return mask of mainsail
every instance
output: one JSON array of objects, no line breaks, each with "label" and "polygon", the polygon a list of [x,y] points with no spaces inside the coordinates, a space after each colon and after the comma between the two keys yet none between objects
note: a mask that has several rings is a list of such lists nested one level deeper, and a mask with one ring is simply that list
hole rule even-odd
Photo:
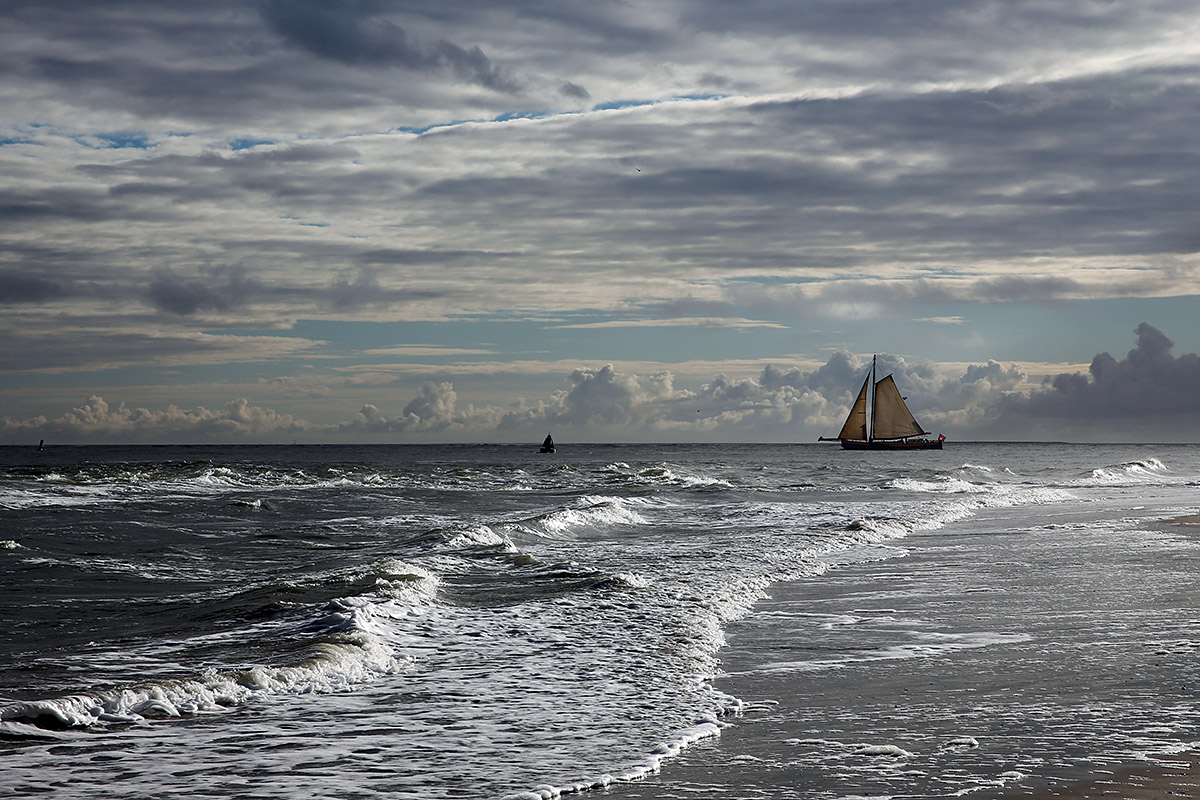
[{"label": "mainsail", "polygon": [[921,427],[907,407],[891,374],[876,383],[872,425],[872,439],[899,439],[928,434]]}]

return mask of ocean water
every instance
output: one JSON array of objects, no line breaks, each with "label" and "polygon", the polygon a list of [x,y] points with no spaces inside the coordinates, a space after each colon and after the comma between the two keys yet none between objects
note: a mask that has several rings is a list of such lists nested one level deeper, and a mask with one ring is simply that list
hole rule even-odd
[{"label": "ocean water", "polygon": [[562,445],[556,455],[540,455],[530,446],[57,447],[0,449],[0,796],[120,798],[543,798],[589,790],[606,797],[982,797],[1137,759],[1168,758],[1200,736],[1200,528],[1165,521],[1200,511],[1200,447],[952,443],[938,453],[849,453],[824,445]]}]

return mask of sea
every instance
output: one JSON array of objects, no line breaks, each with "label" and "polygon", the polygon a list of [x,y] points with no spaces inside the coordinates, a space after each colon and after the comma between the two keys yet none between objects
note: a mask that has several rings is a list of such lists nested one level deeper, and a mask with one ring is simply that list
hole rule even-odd
[{"label": "sea", "polygon": [[850,452],[822,444],[570,444],[549,455],[530,445],[88,446],[0,447],[0,797],[120,798],[542,799],[575,794],[605,798],[1010,798],[1086,774],[1115,773],[1129,763],[1168,762],[1200,739],[1200,526],[1200,446],[1031,443],[950,443],[942,451]]}]

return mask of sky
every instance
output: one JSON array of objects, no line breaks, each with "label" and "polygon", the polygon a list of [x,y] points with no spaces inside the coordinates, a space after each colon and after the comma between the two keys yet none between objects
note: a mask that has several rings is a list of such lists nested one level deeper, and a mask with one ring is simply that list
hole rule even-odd
[{"label": "sky", "polygon": [[875,353],[924,427],[951,440],[1200,441],[1200,13],[1183,0],[546,0],[404,2],[388,0],[5,0],[0,18],[0,443],[528,442],[677,441],[807,442],[836,433]]}]

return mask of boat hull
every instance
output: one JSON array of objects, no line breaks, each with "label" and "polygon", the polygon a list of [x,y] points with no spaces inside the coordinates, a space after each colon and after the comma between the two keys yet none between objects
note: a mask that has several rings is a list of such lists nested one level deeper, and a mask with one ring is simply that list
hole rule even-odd
[{"label": "boat hull", "polygon": [[850,450],[939,450],[943,449],[943,443],[941,439],[931,440],[900,441],[872,441],[848,440],[842,439],[841,444],[843,449]]}]

